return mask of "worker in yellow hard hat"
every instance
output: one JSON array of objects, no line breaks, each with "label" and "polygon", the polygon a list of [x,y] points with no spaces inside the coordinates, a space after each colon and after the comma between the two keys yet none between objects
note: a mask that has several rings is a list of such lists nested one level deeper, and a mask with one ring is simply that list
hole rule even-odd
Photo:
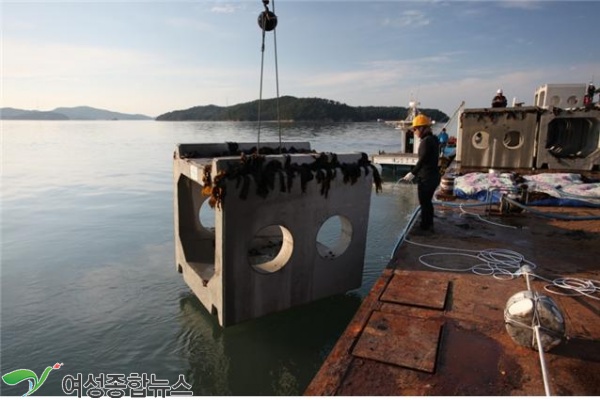
[{"label": "worker in yellow hard hat", "polygon": [[411,231],[411,234],[424,235],[429,235],[434,233],[433,221],[434,211],[432,200],[434,193],[440,182],[440,175],[438,166],[439,148],[439,139],[432,133],[431,126],[431,121],[425,114],[419,114],[412,120],[412,129],[420,140],[418,151],[418,160],[415,166],[401,180],[410,183],[416,176],[417,180],[418,201],[421,207],[420,216],[420,229]]}]

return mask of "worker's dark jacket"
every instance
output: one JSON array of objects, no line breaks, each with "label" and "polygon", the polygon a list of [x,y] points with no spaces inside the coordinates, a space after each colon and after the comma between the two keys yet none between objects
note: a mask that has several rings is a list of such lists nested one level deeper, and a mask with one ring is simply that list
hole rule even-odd
[{"label": "worker's dark jacket", "polygon": [[421,137],[421,139],[418,150],[418,161],[411,171],[421,182],[432,181],[436,181],[439,183],[440,178],[438,165],[439,147],[439,143],[438,138],[429,131]]},{"label": "worker's dark jacket", "polygon": [[493,108],[497,108],[506,107],[507,105],[507,98],[502,95],[498,95],[494,97],[492,101],[492,106]]}]

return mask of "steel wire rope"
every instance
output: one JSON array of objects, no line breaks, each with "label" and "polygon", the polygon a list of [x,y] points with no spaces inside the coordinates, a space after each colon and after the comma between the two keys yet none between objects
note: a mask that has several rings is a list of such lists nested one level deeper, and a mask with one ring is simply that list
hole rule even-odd
[{"label": "steel wire rope", "polygon": [[[281,121],[280,114],[280,107],[279,100],[280,96],[279,89],[278,66],[277,39],[276,41],[276,27],[273,31],[274,43],[275,69],[276,81],[276,107],[278,126],[279,149],[279,153],[281,153],[282,149]],[[272,5],[274,15],[275,13],[275,0],[272,0]]]},{"label": "steel wire rope", "polygon": [[[257,153],[261,152],[260,151],[260,145],[261,123],[261,108],[263,87],[264,65],[265,38],[266,30],[266,14],[263,13],[262,29],[261,59],[260,76],[259,101],[258,99],[258,115],[257,120],[258,124],[257,131]],[[269,10],[265,2],[264,4],[266,11]]]},{"label": "steel wire rope", "polygon": [[[269,0],[262,0],[265,10],[262,14],[262,20],[261,27],[262,33],[261,56],[260,78],[260,82],[258,106],[258,116],[257,120],[258,124],[257,131],[257,152],[260,152],[260,143],[261,125],[262,121],[261,116],[261,110],[263,89],[264,73],[264,63],[265,41],[267,21],[266,21],[269,11],[268,6]],[[276,85],[276,111],[278,123],[279,151],[281,154],[282,147],[281,126],[279,102],[279,89],[278,66],[277,46],[276,37],[276,27],[273,28],[274,34],[274,47],[275,63]],[[276,18],[274,11],[275,11],[275,0],[273,0],[273,14]]]}]

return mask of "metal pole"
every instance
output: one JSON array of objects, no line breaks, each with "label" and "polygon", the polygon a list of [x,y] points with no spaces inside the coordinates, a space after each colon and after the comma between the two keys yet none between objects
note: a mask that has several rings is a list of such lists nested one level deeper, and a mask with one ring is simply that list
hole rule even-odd
[{"label": "metal pole", "polygon": [[526,281],[528,291],[531,291],[531,289],[529,277],[528,268],[527,268],[524,273]]},{"label": "metal pole", "polygon": [[[537,295],[538,294],[534,293],[534,324],[533,328],[535,335],[539,356],[545,392],[546,396],[551,396],[551,389],[550,389],[548,373],[545,360],[543,347],[541,339],[540,330],[539,319],[537,313]],[[529,277],[529,273],[531,269],[529,265],[523,265],[521,269],[526,281],[528,291],[532,291]]]},{"label": "metal pole", "polygon": [[464,106],[465,102],[466,101],[462,101],[458,108],[457,108],[453,114],[443,127],[444,128],[446,128],[450,123],[456,115],[460,109]]},{"label": "metal pole", "polygon": [[539,331],[539,325],[534,326],[534,330],[538,347],[538,350],[541,367],[544,386],[546,396],[552,396],[551,391],[549,383],[548,373],[546,367],[543,348],[542,346],[541,339]]}]

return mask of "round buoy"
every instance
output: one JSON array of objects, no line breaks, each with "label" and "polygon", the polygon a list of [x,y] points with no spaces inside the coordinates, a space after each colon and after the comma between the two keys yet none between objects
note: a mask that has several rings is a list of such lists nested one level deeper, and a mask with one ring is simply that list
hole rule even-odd
[{"label": "round buoy", "polygon": [[564,337],[565,331],[564,317],[555,302],[550,297],[528,290],[514,294],[507,302],[504,312],[505,325],[508,333],[514,341],[518,344],[538,350],[538,347],[533,328],[539,322],[540,330],[540,338],[543,350],[548,351],[560,343]]},{"label": "round buoy", "polygon": [[258,15],[258,24],[260,28],[266,31],[272,31],[277,25],[277,17],[273,12],[269,11],[264,11]]}]

